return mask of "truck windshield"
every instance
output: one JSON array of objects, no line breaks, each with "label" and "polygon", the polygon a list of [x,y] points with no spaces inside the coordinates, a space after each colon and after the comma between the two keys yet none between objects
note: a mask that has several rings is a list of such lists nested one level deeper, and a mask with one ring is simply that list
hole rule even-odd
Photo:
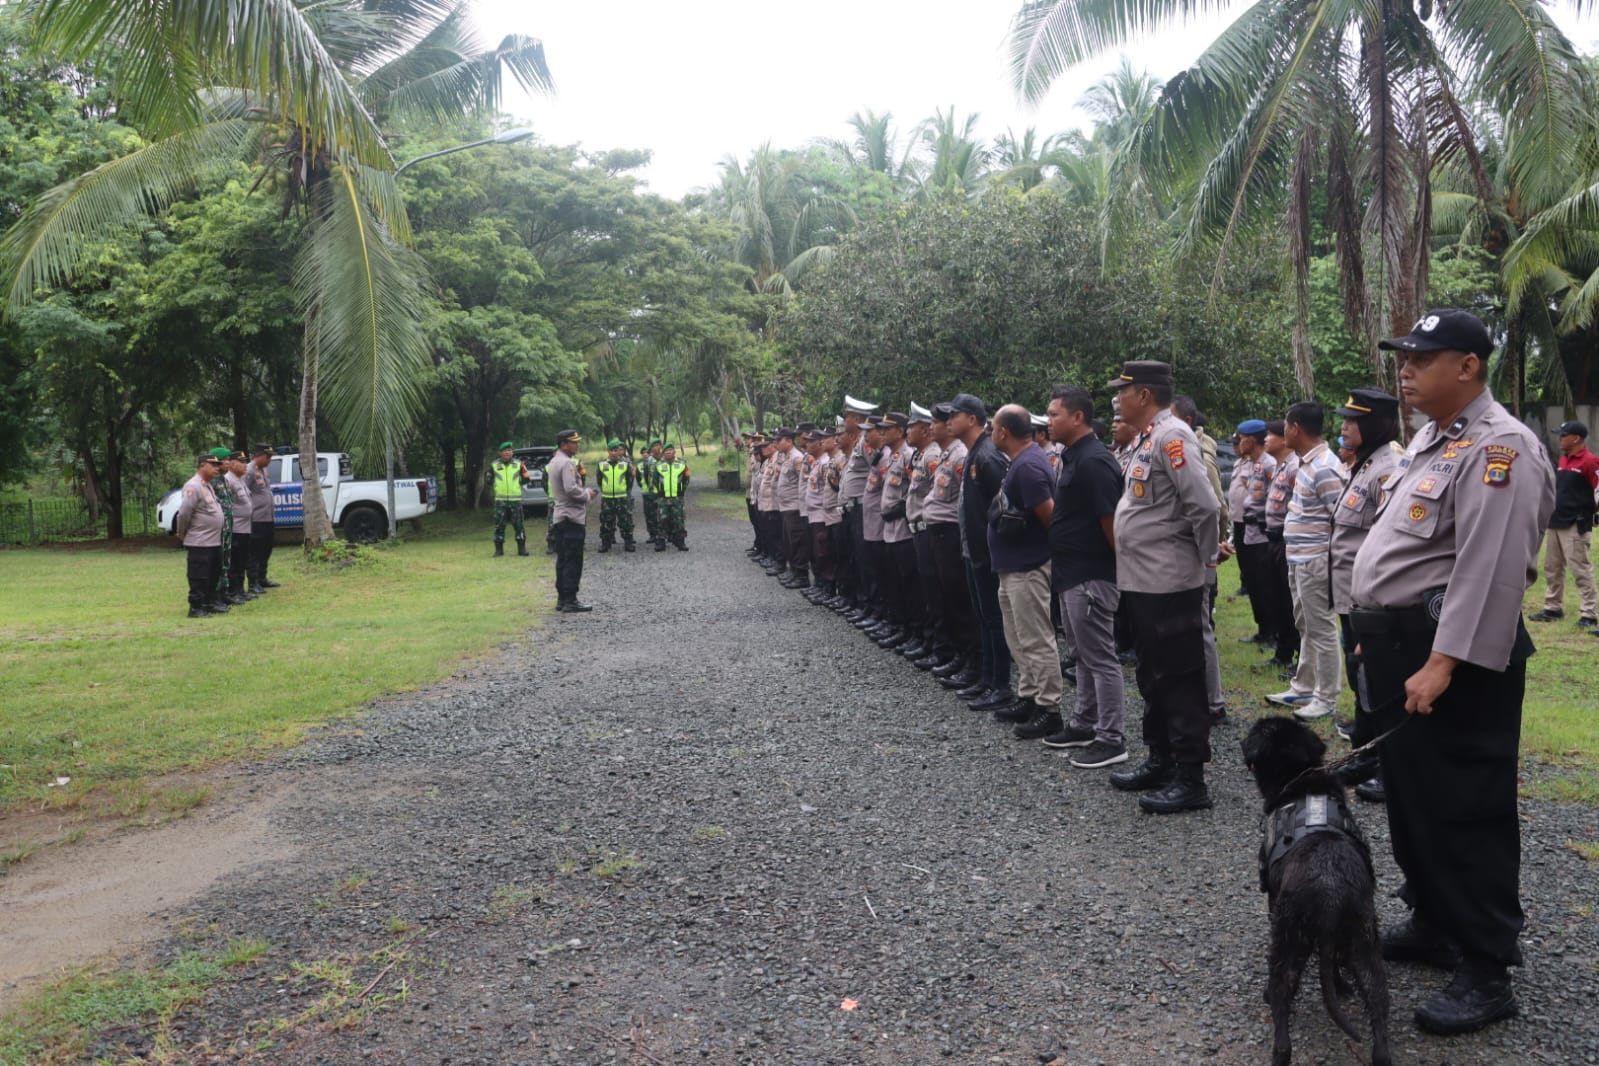
[{"label": "truck windshield", "polygon": [[[291,462],[291,481],[302,481],[302,476],[300,460],[296,456]],[[319,480],[325,479],[328,471],[328,464],[325,458],[319,457],[317,461]]]}]

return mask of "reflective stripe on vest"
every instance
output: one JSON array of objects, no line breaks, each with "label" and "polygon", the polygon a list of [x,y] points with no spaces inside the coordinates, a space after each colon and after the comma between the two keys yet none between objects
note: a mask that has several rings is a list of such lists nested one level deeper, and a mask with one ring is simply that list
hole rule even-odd
[{"label": "reflective stripe on vest", "polygon": [[514,461],[508,465],[497,461],[493,464],[495,499],[504,502],[517,501],[521,499],[520,463]]},{"label": "reflective stripe on vest", "polygon": [[600,484],[602,496],[606,498],[620,498],[628,495],[628,465],[624,462],[612,463],[606,459],[599,462]]},{"label": "reflective stripe on vest", "polygon": [[686,464],[677,461],[669,462],[663,460],[656,466],[657,476],[657,481],[663,497],[670,498],[681,496],[682,492],[681,478],[686,470]]}]

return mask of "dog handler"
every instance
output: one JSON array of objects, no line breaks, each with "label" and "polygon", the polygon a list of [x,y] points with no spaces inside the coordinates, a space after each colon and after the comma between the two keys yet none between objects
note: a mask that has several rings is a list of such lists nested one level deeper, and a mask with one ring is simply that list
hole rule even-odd
[{"label": "dog handler", "polygon": [[1553,477],[1534,435],[1493,399],[1485,384],[1492,339],[1481,321],[1464,310],[1437,310],[1426,314],[1407,335],[1382,341],[1378,347],[1398,351],[1400,389],[1406,402],[1431,419],[1398,462],[1379,512],[1353,563],[1351,622],[1363,652],[1375,729],[1385,731],[1405,722],[1379,749],[1394,856],[1407,881],[1401,894],[1413,910],[1409,920],[1383,935],[1384,958],[1455,967],[1451,983],[1416,1009],[1417,1024],[1444,1035],[1471,1031],[1517,1012],[1508,967],[1522,962],[1517,940],[1525,920],[1519,900],[1520,837],[1516,803],[1518,753],[1526,660],[1534,651],[1521,617],[1522,595],[1534,580],[1539,540],[1553,508]]}]

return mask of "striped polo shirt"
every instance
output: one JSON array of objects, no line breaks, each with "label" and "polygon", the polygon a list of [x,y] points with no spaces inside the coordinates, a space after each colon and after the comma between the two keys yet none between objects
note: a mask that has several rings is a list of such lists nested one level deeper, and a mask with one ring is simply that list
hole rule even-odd
[{"label": "striped polo shirt", "polygon": [[1284,544],[1287,561],[1291,564],[1304,563],[1328,555],[1334,512],[1340,501],[1346,481],[1341,463],[1325,441],[1302,455],[1284,527]]}]

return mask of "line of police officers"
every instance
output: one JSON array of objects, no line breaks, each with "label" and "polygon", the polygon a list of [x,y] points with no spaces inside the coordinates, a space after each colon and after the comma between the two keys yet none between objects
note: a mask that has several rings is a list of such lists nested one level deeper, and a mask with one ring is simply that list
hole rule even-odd
[{"label": "line of police officers", "polygon": [[267,577],[275,534],[272,487],[265,470],[274,453],[269,445],[257,445],[252,459],[243,452],[218,447],[197,457],[195,474],[183,485],[174,530],[187,550],[188,618],[205,618],[252,600],[280,584]]},{"label": "line of police officers", "polygon": [[[1398,353],[1400,390],[1408,405],[1430,419],[1395,463],[1385,485],[1362,482],[1378,502],[1353,501],[1364,520],[1347,577],[1347,615],[1357,646],[1363,708],[1376,735],[1394,852],[1411,916],[1383,934],[1384,958],[1447,966],[1453,978],[1415,1011],[1418,1025],[1439,1034],[1465,1033],[1517,1012],[1507,967],[1520,964],[1519,836],[1516,785],[1525,664],[1533,649],[1520,615],[1522,596],[1534,578],[1539,541],[1553,507],[1553,479],[1534,435],[1493,399],[1485,384],[1492,341],[1481,321],[1464,311],[1440,310],[1380,346]],[[781,426],[771,438],[750,434],[748,511],[756,538],[749,552],[780,584],[840,613],[883,647],[899,651],[959,690],[974,707],[1003,707],[1008,700],[1010,665],[983,545],[1006,463],[990,442],[982,401],[964,393],[946,404],[876,417],[876,405],[846,397],[837,426]],[[1193,799],[1153,809],[1180,810],[1209,806],[1202,771],[1211,754],[1205,671],[1206,587],[1221,556],[1218,496],[1204,473],[1195,432],[1170,412],[1174,379],[1164,362],[1129,362],[1113,382],[1121,420],[1134,428],[1113,527],[1117,582],[1137,653],[1146,757],[1138,768],[1111,775],[1116,787]]]}]

